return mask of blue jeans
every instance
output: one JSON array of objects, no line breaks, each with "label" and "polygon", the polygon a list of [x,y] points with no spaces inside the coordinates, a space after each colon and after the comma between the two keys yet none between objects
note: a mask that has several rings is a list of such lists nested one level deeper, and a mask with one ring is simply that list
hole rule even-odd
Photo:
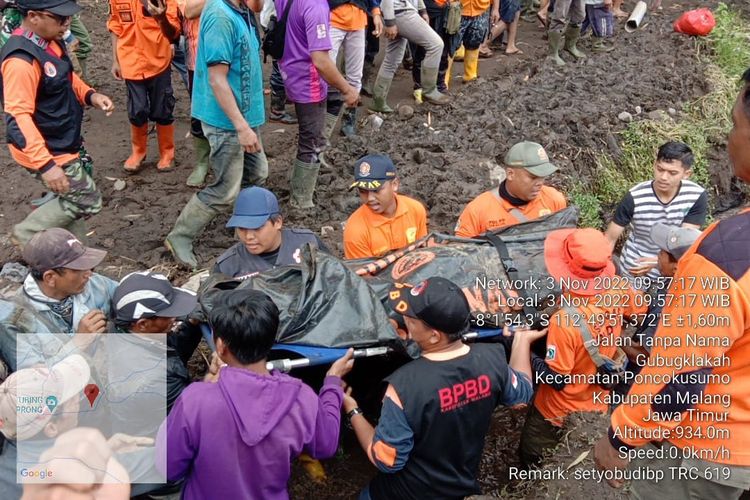
[{"label": "blue jeans", "polygon": [[190,90],[188,71],[186,63],[185,39],[182,35],[177,43],[173,44],[174,50],[174,55],[172,61],[172,66],[179,74],[182,81],[186,89],[190,94]]},{"label": "blue jeans", "polygon": [[280,71],[278,60],[274,59],[272,61],[272,71],[269,80],[270,86],[273,93],[280,96],[286,96],[283,78]]},{"label": "blue jeans", "polygon": [[[219,128],[203,123],[202,128],[210,146],[210,152],[209,161],[215,181],[197,193],[199,200],[219,212],[225,212],[231,209],[241,189],[255,185],[263,185],[268,175],[268,162],[264,151],[257,153],[245,153],[239,143],[237,132]],[[256,128],[252,130],[257,134],[260,142],[260,130]]]}]

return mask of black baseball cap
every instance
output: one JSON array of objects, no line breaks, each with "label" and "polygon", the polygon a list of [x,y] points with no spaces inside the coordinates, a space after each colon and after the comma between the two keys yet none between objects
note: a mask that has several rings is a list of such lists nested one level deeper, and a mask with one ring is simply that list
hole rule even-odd
[{"label": "black baseball cap", "polygon": [[458,333],[466,329],[470,323],[471,310],[468,301],[460,287],[451,281],[441,277],[431,277],[414,286],[396,282],[389,292],[389,302],[394,311],[402,315],[421,320],[433,328],[448,334]]},{"label": "black baseball cap", "polygon": [[16,4],[18,8],[26,10],[45,11],[65,17],[69,17],[79,13],[83,9],[73,0],[17,0]]},{"label": "black baseball cap", "polygon": [[186,316],[196,308],[197,302],[197,297],[193,292],[172,286],[167,277],[161,274],[145,272],[134,272],[124,277],[115,290],[112,300],[113,310],[117,321],[125,323],[131,323],[140,319],[153,317],[176,318]]},{"label": "black baseball cap", "polygon": [[395,166],[392,161],[387,155],[379,154],[371,154],[361,158],[354,164],[354,171],[355,181],[350,187],[350,189],[357,188],[372,191],[378,190],[385,182],[396,178],[397,174]]},{"label": "black baseball cap", "polygon": [[87,247],[70,232],[61,228],[49,228],[36,233],[23,248],[23,258],[33,270],[43,273],[51,269],[64,268],[76,270],[89,270],[95,268],[106,256],[107,251]]}]

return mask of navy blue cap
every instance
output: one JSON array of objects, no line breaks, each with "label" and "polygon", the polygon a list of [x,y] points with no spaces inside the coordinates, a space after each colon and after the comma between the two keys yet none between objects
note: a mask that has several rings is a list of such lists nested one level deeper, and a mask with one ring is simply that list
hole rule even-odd
[{"label": "navy blue cap", "polygon": [[69,17],[78,13],[83,9],[73,0],[17,0],[16,6],[26,10],[45,11],[65,17]]},{"label": "navy blue cap", "polygon": [[355,181],[350,187],[350,189],[356,188],[373,191],[380,189],[384,182],[396,178],[397,174],[396,169],[392,161],[387,155],[379,154],[365,155],[357,161],[354,166],[354,171]]},{"label": "navy blue cap", "polygon": [[235,203],[233,215],[225,226],[232,228],[257,229],[263,226],[272,215],[280,213],[278,201],[275,195],[269,190],[259,187],[244,188],[240,192]]}]

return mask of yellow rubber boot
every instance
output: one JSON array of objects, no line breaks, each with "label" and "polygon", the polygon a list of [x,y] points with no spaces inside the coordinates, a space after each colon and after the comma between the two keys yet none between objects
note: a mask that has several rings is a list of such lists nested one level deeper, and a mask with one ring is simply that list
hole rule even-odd
[{"label": "yellow rubber boot", "polygon": [[303,453],[299,456],[299,460],[302,466],[309,478],[316,482],[322,482],[326,480],[327,476],[324,468],[322,464],[319,460],[312,458],[308,453]]},{"label": "yellow rubber boot", "polygon": [[463,61],[465,54],[465,50],[463,45],[461,45],[456,51],[454,55],[454,60],[457,61]]},{"label": "yellow rubber boot", "polygon": [[474,50],[466,50],[464,57],[464,73],[463,82],[467,83],[477,79],[478,75],[479,48]]},{"label": "yellow rubber boot", "polygon": [[445,75],[445,84],[447,88],[450,88],[450,84],[452,68],[454,58],[449,58],[448,60],[448,64],[447,69]]}]

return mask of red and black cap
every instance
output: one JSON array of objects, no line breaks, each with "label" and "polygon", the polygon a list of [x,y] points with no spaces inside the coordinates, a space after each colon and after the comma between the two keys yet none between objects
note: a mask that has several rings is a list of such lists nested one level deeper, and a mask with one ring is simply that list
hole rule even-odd
[{"label": "red and black cap", "polygon": [[461,288],[449,280],[441,277],[431,277],[414,286],[396,282],[389,292],[389,302],[394,311],[402,315],[418,319],[435,329],[447,334],[452,334],[460,332],[468,328],[471,314],[470,306]]}]

